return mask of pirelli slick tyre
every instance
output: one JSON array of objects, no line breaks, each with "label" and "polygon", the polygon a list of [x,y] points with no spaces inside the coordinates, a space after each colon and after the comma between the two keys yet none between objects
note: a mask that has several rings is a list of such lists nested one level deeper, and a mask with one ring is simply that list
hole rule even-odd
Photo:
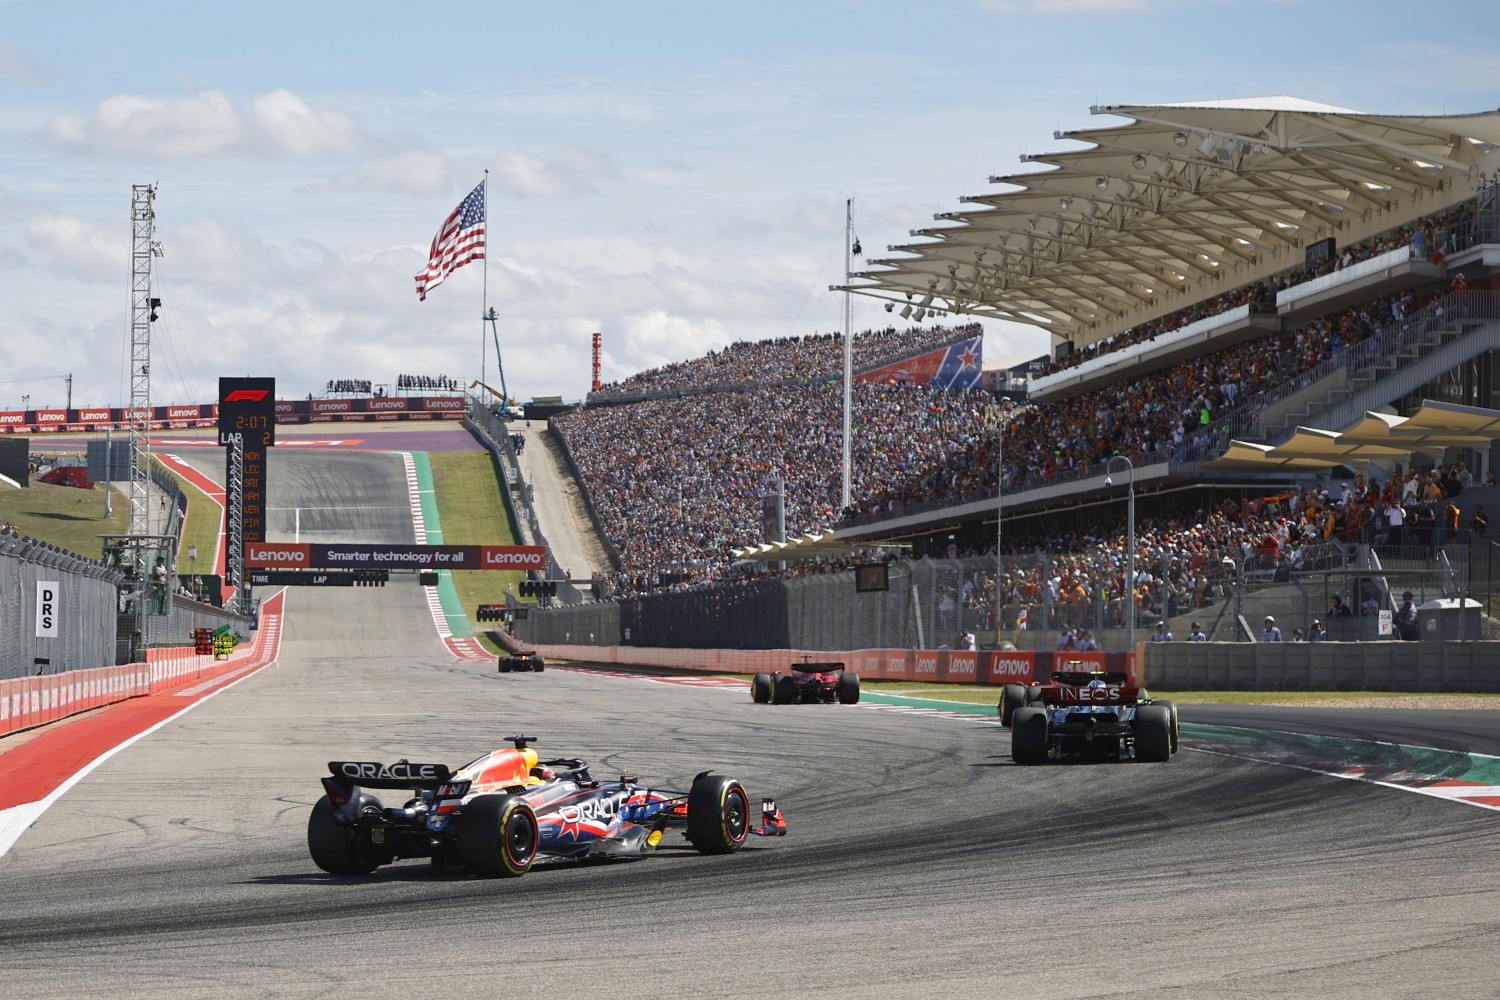
[{"label": "pirelli slick tyre", "polygon": [[325,794],[314,806],[309,817],[307,829],[307,840],[310,854],[315,864],[324,871],[336,875],[366,875],[374,871],[387,860],[377,850],[374,845],[362,840],[359,829],[337,823],[335,806]]},{"label": "pirelli slick tyre", "polygon": [[772,702],[776,704],[791,704],[798,700],[798,691],[795,681],[789,676],[783,675],[775,678]]},{"label": "pirelli slick tyre", "polygon": [[1025,697],[1024,704],[1030,705],[1034,703],[1040,703],[1041,695],[1041,686],[1037,685],[1029,685],[1025,687]]},{"label": "pirelli slick tyre", "polygon": [[1012,683],[1003,686],[997,705],[997,710],[1002,727],[1010,728],[1016,709],[1026,706],[1026,689],[1023,685]]},{"label": "pirelli slick tyre", "polygon": [[860,699],[860,680],[858,674],[846,672],[841,673],[836,689],[837,701],[841,704],[857,704]]},{"label": "pirelli slick tyre", "polygon": [[505,877],[519,877],[528,871],[536,857],[540,840],[539,828],[536,816],[530,805],[519,797],[498,794],[477,796],[464,806],[457,832],[457,853],[465,867],[477,873]]},{"label": "pirelli slick tyre", "polygon": [[1155,701],[1153,704],[1168,708],[1170,715],[1170,749],[1172,754],[1177,754],[1179,747],[1179,722],[1178,709],[1174,701]]},{"label": "pirelli slick tyre", "polygon": [[773,679],[770,673],[757,673],[752,678],[750,687],[753,703],[764,704],[771,702],[773,697]]},{"label": "pirelli slick tyre", "polygon": [[751,821],[749,798],[739,781],[723,776],[704,774],[694,780],[688,799],[687,838],[700,853],[713,855],[733,853],[742,847],[749,832]]},{"label": "pirelli slick tyre", "polygon": [[1049,737],[1047,712],[1043,707],[1027,706],[1016,709],[1012,718],[1012,758],[1014,763],[1022,765],[1037,765],[1046,763]]},{"label": "pirelli slick tyre", "polygon": [[1144,762],[1168,762],[1172,754],[1172,718],[1170,708],[1160,703],[1140,706],[1135,712],[1134,731],[1136,760]]},{"label": "pirelli slick tyre", "polygon": [[531,669],[535,672],[543,672],[545,668],[545,664],[543,658],[539,656],[534,656],[531,662]]}]

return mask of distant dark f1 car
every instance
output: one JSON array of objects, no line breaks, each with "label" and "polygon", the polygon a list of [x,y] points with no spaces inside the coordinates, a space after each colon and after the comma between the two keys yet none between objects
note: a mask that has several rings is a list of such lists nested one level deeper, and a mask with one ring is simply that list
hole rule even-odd
[{"label": "distant dark f1 car", "polygon": [[[749,796],[738,781],[705,771],[695,777],[688,792],[643,786],[631,775],[603,782],[590,776],[586,762],[574,758],[539,761],[530,736],[509,737],[515,748],[497,749],[453,771],[441,764],[330,761],[330,776],[321,779],[326,794],[313,807],[306,831],[311,858],[320,869],[335,875],[363,875],[399,859],[429,857],[435,870],[457,865],[483,875],[521,876],[539,859],[580,859],[589,856],[638,857],[653,853],[669,830],[681,830],[700,854],[726,854],[739,850],[749,835],[782,836],[787,826],[774,800],[762,800],[760,825],[753,825]],[[400,806],[386,806],[366,789],[410,789],[412,797]]]},{"label": "distant dark f1 car", "polygon": [[757,703],[787,704],[796,702],[813,703],[830,703],[836,700],[842,704],[857,704],[860,697],[859,675],[846,671],[844,663],[825,663],[803,662],[791,666],[787,673],[756,673],[751,680],[752,700]]},{"label": "distant dark f1 car", "polygon": [[543,659],[536,651],[530,652],[519,652],[499,656],[498,661],[498,672],[543,672],[545,664]]},{"label": "distant dark f1 car", "polygon": [[998,707],[1002,725],[1012,729],[1012,759],[1019,764],[1041,764],[1052,758],[1133,759],[1144,762],[1166,762],[1178,749],[1178,711],[1174,702],[1153,700],[1145,689],[1130,685],[1128,674],[1085,671],[1055,671],[1048,686],[1004,685]]}]

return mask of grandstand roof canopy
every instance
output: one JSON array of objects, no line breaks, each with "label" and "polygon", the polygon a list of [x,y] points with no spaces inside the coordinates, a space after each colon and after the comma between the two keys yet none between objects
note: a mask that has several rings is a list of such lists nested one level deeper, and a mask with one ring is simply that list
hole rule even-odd
[{"label": "grandstand roof canopy", "polygon": [[796,561],[821,558],[836,558],[880,548],[910,548],[906,543],[891,543],[851,542],[836,540],[831,529],[816,533],[811,533],[781,542],[764,543],[733,550],[732,555],[737,560],[755,562]]},{"label": "grandstand roof canopy", "polygon": [[911,231],[923,241],[888,247],[895,256],[869,260],[870,269],[854,274],[849,289],[919,310],[965,313],[1038,325],[1064,337],[1151,302],[1161,290],[1178,287],[1236,261],[1252,261],[1269,246],[1299,247],[1337,229],[1344,213],[1386,208],[1387,202],[1476,177],[1481,159],[1500,145],[1500,112],[1446,116],[1371,115],[1286,97],[1188,104],[1094,106],[1091,112],[1127,119],[1124,124],[1054,134],[1085,147],[1022,157],[1055,169],[989,178],[1009,190],[961,198],[964,208],[934,217],[950,225]]},{"label": "grandstand roof canopy", "polygon": [[1410,418],[1370,411],[1339,432],[1301,427],[1286,441],[1276,447],[1234,440],[1224,454],[1206,465],[1213,468],[1258,469],[1327,468],[1336,465],[1361,465],[1374,461],[1407,456],[1414,452],[1435,452],[1451,447],[1487,447],[1491,441],[1500,438],[1500,410],[1426,400]]}]

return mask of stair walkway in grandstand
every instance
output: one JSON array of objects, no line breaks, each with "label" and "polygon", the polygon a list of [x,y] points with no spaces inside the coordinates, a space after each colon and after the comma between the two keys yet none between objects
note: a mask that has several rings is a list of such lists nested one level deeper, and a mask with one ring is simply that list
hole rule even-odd
[{"label": "stair walkway in grandstand", "polygon": [[579,485],[569,473],[546,420],[512,421],[508,429],[524,435],[525,445],[518,458],[524,479],[532,492],[532,504],[538,523],[558,564],[576,580],[584,580],[611,571],[610,560],[586,510]]}]

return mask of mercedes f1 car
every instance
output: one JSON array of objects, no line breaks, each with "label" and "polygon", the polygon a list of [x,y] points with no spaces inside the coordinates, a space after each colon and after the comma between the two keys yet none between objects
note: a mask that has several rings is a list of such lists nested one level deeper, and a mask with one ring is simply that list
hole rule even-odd
[{"label": "mercedes f1 car", "polygon": [[1129,759],[1145,762],[1166,762],[1178,749],[1178,710],[1172,701],[1154,701],[1146,689],[1130,685],[1128,674],[1093,671],[1059,671],[1052,674],[1050,684],[1038,686],[1004,685],[998,707],[1002,725],[1012,729],[1012,759],[1019,764],[1042,764],[1050,758]]},{"label": "mercedes f1 car", "polygon": [[[753,825],[749,796],[739,781],[705,771],[696,776],[687,792],[642,785],[634,776],[602,781],[591,777],[586,761],[570,758],[540,761],[528,735],[508,738],[514,747],[494,750],[455,770],[438,763],[330,761],[330,776],[321,779],[325,794],[313,807],[306,831],[311,858],[320,869],[335,875],[363,875],[400,859],[429,857],[434,870],[457,866],[482,875],[521,876],[536,862],[601,856],[635,858],[654,852],[667,832],[679,829],[700,854],[728,854],[740,849],[749,835],[783,836],[787,823],[773,800],[762,800],[760,824]],[[411,789],[402,806],[387,806],[368,790]]]},{"label": "mercedes f1 car", "polygon": [[518,651],[518,652],[502,655],[498,659],[498,672],[502,673],[511,672],[543,672],[545,664],[543,658],[534,651]]},{"label": "mercedes f1 car", "polygon": [[857,704],[860,697],[860,683],[858,675],[847,671],[843,663],[825,663],[804,662],[793,665],[786,673],[756,673],[751,680],[751,696],[755,703],[787,704],[796,702],[811,703],[830,703],[836,700],[842,704]]}]

